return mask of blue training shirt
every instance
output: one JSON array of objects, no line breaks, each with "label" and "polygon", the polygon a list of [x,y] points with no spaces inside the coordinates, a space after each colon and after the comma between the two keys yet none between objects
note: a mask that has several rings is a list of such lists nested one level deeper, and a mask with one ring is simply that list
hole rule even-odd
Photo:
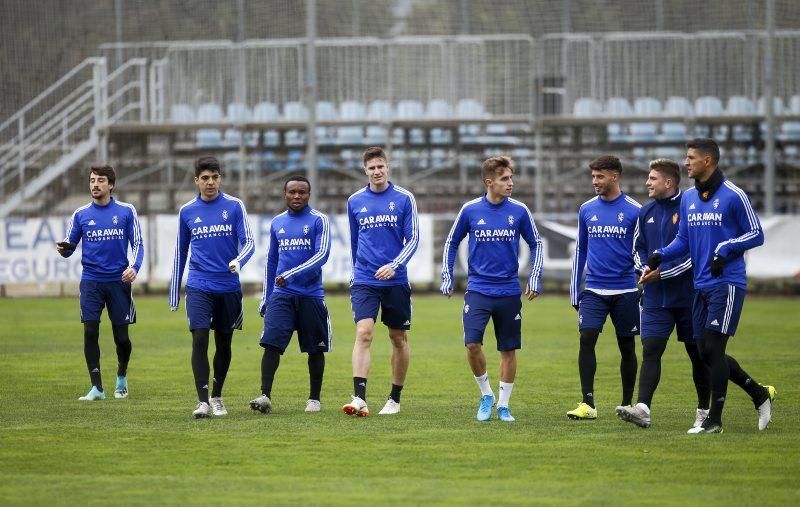
[{"label": "blue training shirt", "polygon": [[[324,214],[307,206],[298,212],[288,210],[280,214],[273,219],[270,226],[270,241],[266,257],[265,272],[260,311],[265,307],[272,292],[321,299],[325,296],[322,280],[322,266],[327,262],[330,252],[330,233],[329,218]],[[284,287],[275,286],[276,276],[282,276],[286,282]]]},{"label": "blue training shirt", "polygon": [[[373,192],[368,185],[348,198],[348,213],[353,271],[352,283],[374,286],[386,286],[408,284],[408,279],[406,266],[417,249],[419,238],[419,228],[416,202],[411,192],[390,182],[388,188],[382,192]],[[395,270],[395,276],[388,280],[379,280],[375,278],[376,271],[381,267],[388,264]]]},{"label": "blue training shirt", "polygon": [[519,259],[518,254],[520,237],[524,238],[530,249],[531,272],[527,282],[527,290],[540,292],[543,260],[542,242],[529,209],[521,202],[508,197],[498,204],[492,204],[485,195],[463,205],[449,233],[444,246],[441,293],[448,294],[453,288],[453,269],[458,247],[465,236],[469,233],[468,248],[468,279],[467,290],[494,297],[519,296],[521,292],[518,276]]},{"label": "blue training shirt", "polygon": [[[680,219],[679,210],[683,195],[679,189],[676,194],[669,198],[653,200],[642,207],[639,213],[634,234],[634,268],[640,275],[647,264],[647,257],[656,250],[669,244],[677,236]],[[662,263],[660,267],[660,280],[644,285],[642,302],[643,308],[685,308],[691,306],[693,286],[692,281],[693,273],[691,260],[687,254],[668,262]]]},{"label": "blue training shirt", "polygon": [[[747,284],[744,254],[746,250],[762,245],[764,241],[764,234],[757,216],[746,193],[727,179],[723,179],[723,183],[705,202],[701,199],[696,188],[687,190],[680,206],[680,226],[676,238],[661,251],[664,262],[671,261],[689,252],[694,268],[694,288],[706,288],[721,284],[731,284],[745,289]],[[710,265],[715,254],[721,256],[725,261],[722,275],[715,278],[711,276]]]},{"label": "blue training shirt", "polygon": [[570,299],[573,306],[578,304],[581,282],[585,267],[586,271],[585,289],[628,291],[637,289],[632,255],[634,227],[641,205],[623,193],[615,199],[607,201],[597,196],[582,204],[579,209],[578,220],[578,234],[573,259],[570,286]]},{"label": "blue training shirt", "polygon": [[254,252],[254,240],[244,205],[240,199],[220,192],[212,201],[204,201],[199,195],[182,206],[178,215],[179,224],[169,291],[169,305],[173,308],[177,308],[180,298],[180,287],[189,249],[191,249],[187,287],[215,293],[234,292],[241,290],[238,274],[230,272],[229,263],[234,260],[238,261],[240,266],[244,266]]},{"label": "blue training shirt", "polygon": [[[112,197],[108,205],[102,206],[92,202],[77,209],[73,214],[64,240],[76,245],[83,240],[81,262],[83,268],[81,279],[101,282],[120,281],[123,273],[130,266],[138,273],[144,259],[144,251],[140,226],[135,208],[130,204],[118,201]],[[129,263],[128,254],[128,245],[132,251],[133,263]],[[69,251],[67,257],[71,255],[75,251]]]}]

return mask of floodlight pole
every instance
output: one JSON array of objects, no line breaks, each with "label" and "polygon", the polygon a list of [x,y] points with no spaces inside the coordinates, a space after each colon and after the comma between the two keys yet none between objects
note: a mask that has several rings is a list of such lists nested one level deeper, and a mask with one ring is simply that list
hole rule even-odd
[{"label": "floodlight pole", "polygon": [[775,0],[767,0],[766,13],[767,34],[766,47],[764,93],[766,102],[765,106],[766,140],[764,156],[765,156],[764,189],[765,193],[764,214],[768,216],[775,214],[775,138],[774,83],[774,48],[775,26]]},{"label": "floodlight pole", "polygon": [[311,206],[316,205],[315,196],[319,189],[317,184],[318,180],[316,130],[316,106],[317,96],[316,73],[316,53],[315,48],[317,32],[316,0],[306,0],[306,23],[307,35],[306,58],[306,80],[305,87],[306,103],[308,111],[308,118],[306,130],[306,151],[307,175],[312,191],[310,201]]}]

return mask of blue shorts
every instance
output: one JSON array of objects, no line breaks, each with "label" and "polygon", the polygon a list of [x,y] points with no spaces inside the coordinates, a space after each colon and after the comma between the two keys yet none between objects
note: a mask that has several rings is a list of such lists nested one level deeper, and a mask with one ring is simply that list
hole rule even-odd
[{"label": "blue shorts", "polygon": [[218,293],[208,292],[193,288],[186,287],[186,308],[190,331],[197,329],[213,329],[217,330],[242,329],[243,315],[242,293],[240,291],[234,292]]},{"label": "blue shorts", "polygon": [[693,322],[691,308],[686,307],[684,308],[642,308],[641,313],[641,333],[642,339],[651,338],[669,338],[674,328],[676,329],[678,340],[682,342],[694,343]]},{"label": "blue shorts", "polygon": [[132,294],[132,284],[120,281],[102,282],[81,279],[79,297],[81,322],[100,321],[103,307],[106,306],[108,316],[113,325],[132,324],[136,322],[136,312]]},{"label": "blue shorts", "polygon": [[279,349],[283,353],[287,347],[296,329],[301,352],[308,353],[330,352],[332,348],[332,330],[328,310],[323,299],[276,293],[272,293],[269,299],[264,318],[264,326],[260,342],[261,347],[268,345]]},{"label": "blue shorts", "polygon": [[639,292],[630,292],[614,295],[601,295],[585,289],[581,294],[579,302],[579,330],[592,329],[602,331],[606,318],[610,314],[617,336],[633,336],[639,334],[640,319],[639,312]]},{"label": "blue shorts", "polygon": [[462,319],[465,345],[472,343],[483,344],[483,336],[490,317],[493,322],[498,351],[507,351],[521,349],[521,301],[519,296],[495,297],[469,291],[465,293]]},{"label": "blue shorts", "polygon": [[375,322],[380,308],[382,323],[391,329],[410,330],[412,313],[411,290],[408,285],[372,286],[359,284],[351,286],[350,291],[351,306],[355,323],[371,317]]},{"label": "blue shorts", "polygon": [[742,310],[746,293],[746,289],[730,284],[722,284],[709,288],[695,289],[692,309],[694,334],[696,339],[702,336],[706,329],[719,332],[733,337],[735,333]]}]

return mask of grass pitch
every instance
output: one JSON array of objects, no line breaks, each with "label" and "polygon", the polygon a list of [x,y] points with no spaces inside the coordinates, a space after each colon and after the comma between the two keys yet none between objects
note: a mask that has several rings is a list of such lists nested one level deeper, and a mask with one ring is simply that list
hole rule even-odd
[{"label": "grass pitch", "polygon": [[[328,355],[320,414],[303,413],[308,386],[306,363],[294,340],[283,358],[273,390],[274,413],[265,416],[250,410],[246,402],[260,393],[260,324],[256,298],[246,298],[245,330],[235,334],[233,363],[223,392],[230,416],[197,421],[191,418],[195,400],[190,364],[190,337],[183,312],[170,313],[165,297],[136,299],[139,322],[130,329],[134,348],[129,374],[130,398],[113,400],[115,356],[109,323],[101,325],[102,364],[108,399],[92,403],[76,400],[90,388],[82,352],[82,333],[76,299],[0,299],[0,504],[445,504],[709,504],[760,505],[794,504],[799,490],[800,436],[798,421],[800,364],[798,300],[748,298],[740,328],[728,349],[758,381],[775,385],[779,392],[772,424],[766,432],[758,432],[752,404],[738,387],[730,385],[722,435],[686,435],[694,416],[695,397],[684,346],[672,340],[664,357],[661,383],[654,399],[652,429],[643,430],[617,420],[612,408],[619,403],[618,353],[610,325],[600,339],[595,393],[599,416],[595,422],[569,421],[564,414],[579,401],[575,313],[563,296],[544,297],[524,305],[523,342],[511,405],[516,423],[475,421],[479,393],[465,360],[460,327],[461,300],[432,296],[415,296],[413,329],[410,334],[412,358],[399,416],[377,416],[390,387],[390,345],[384,328],[377,326],[367,395],[373,415],[367,418],[348,418],[339,409],[352,393],[350,361],[354,330],[346,296],[328,297],[334,328],[334,351]],[[490,326],[487,335],[490,380],[496,391],[498,359]]]}]

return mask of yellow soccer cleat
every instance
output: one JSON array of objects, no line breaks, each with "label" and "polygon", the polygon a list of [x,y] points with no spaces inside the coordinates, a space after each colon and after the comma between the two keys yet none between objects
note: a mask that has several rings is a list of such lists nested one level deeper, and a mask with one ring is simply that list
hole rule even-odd
[{"label": "yellow soccer cleat", "polygon": [[578,404],[577,408],[571,411],[567,412],[567,417],[574,420],[592,420],[597,418],[597,413],[596,409],[589,406],[588,404],[582,402]]}]

